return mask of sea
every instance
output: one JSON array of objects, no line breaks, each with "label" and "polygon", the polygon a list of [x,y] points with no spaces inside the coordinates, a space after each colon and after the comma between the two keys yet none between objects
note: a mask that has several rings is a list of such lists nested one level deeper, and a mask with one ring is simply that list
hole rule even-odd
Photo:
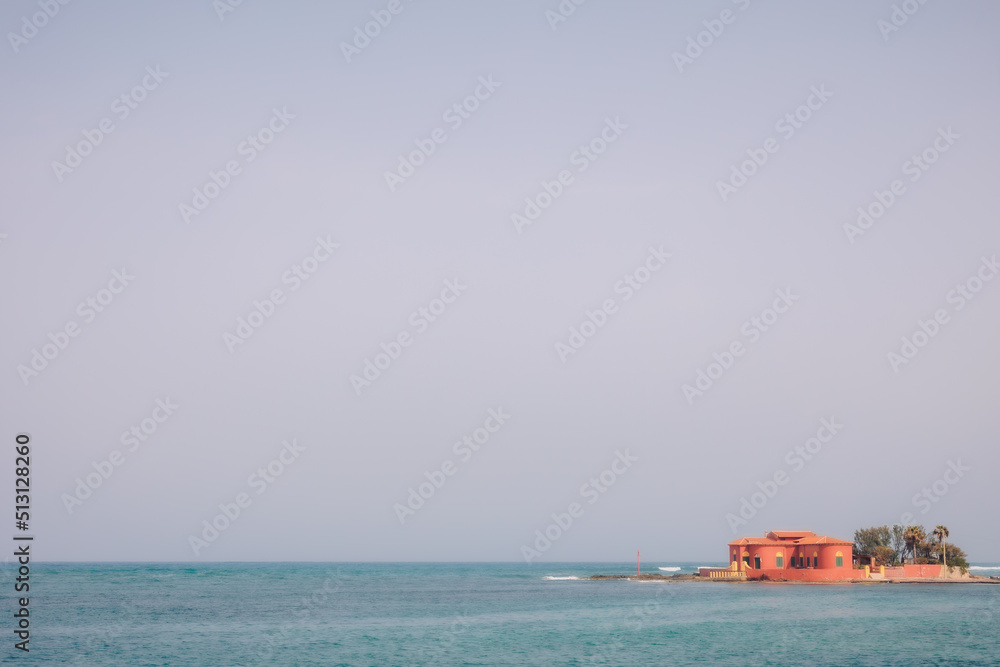
[{"label": "sea", "polygon": [[[634,574],[636,563],[381,563],[57,564],[31,563],[29,653],[15,649],[12,570],[4,569],[3,661],[27,665],[736,665],[1000,665],[1000,585],[884,585],[599,581],[585,579],[594,574]],[[725,563],[643,563],[643,572],[694,573],[699,565],[721,566]],[[981,563],[973,574],[1000,576],[1000,564]]]}]

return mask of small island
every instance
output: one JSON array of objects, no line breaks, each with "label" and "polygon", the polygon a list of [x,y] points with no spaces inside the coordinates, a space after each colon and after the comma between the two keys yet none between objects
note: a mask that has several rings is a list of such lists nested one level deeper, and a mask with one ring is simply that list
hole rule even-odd
[{"label": "small island", "polygon": [[[593,575],[592,580],[742,582],[807,583],[1000,583],[1000,578],[970,575],[965,552],[946,541],[950,534],[946,526],[938,525],[929,537],[923,526],[876,526],[856,531],[854,542],[801,530],[767,531],[763,537],[743,537],[728,544],[730,566],[723,568],[702,567],[697,574],[679,574]],[[905,556],[909,553],[911,557],[907,564]]]}]

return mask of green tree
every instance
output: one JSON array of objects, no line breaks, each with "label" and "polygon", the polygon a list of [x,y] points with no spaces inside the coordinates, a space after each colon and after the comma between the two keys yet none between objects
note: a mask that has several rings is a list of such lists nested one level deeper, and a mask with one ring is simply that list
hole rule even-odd
[{"label": "green tree", "polygon": [[926,560],[929,562],[942,563],[948,563],[947,567],[958,567],[963,573],[967,573],[969,565],[968,566],[967,555],[960,547],[951,543],[947,543],[946,538],[941,540],[928,543],[930,558]]},{"label": "green tree", "polygon": [[912,562],[916,563],[918,549],[922,550],[926,550],[926,543],[925,545],[926,534],[925,529],[921,526],[912,525],[908,527],[904,533],[904,540],[912,555]]},{"label": "green tree", "polygon": [[873,556],[874,564],[878,566],[883,566],[890,565],[895,555],[894,550],[889,546],[880,545],[875,547]]},{"label": "green tree", "polygon": [[903,562],[907,547],[906,541],[904,537],[906,527],[900,524],[894,524],[890,530],[890,539],[889,546],[893,549],[894,553],[892,564],[895,565]]},{"label": "green tree", "polygon": [[959,567],[963,575],[968,573],[969,564],[967,560],[967,554],[960,548],[953,544],[947,544],[944,550],[947,561],[951,563],[953,567]]},{"label": "green tree", "polygon": [[945,570],[946,572],[947,564],[947,555],[946,538],[950,535],[948,528],[943,525],[939,525],[934,529],[933,533],[938,539],[938,541],[942,544],[941,553]]},{"label": "green tree", "polygon": [[859,529],[855,531],[854,540],[854,549],[857,554],[874,557],[876,548],[882,546],[889,546],[891,536],[891,532],[888,526],[882,526]]}]

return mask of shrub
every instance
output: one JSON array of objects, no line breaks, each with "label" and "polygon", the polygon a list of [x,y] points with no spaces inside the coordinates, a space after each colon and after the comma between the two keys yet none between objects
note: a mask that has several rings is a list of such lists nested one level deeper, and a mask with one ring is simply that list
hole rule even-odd
[{"label": "shrub", "polygon": [[967,561],[964,557],[960,556],[950,556],[948,562],[948,567],[959,567],[963,575],[968,574],[969,565]]}]

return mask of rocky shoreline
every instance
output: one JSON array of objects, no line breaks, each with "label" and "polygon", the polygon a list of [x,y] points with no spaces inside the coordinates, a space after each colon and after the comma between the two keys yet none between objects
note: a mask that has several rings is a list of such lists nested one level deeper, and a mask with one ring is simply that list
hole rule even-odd
[{"label": "rocky shoreline", "polygon": [[585,579],[596,581],[649,581],[672,582],[710,582],[727,583],[796,584],[808,585],[819,584],[996,584],[1000,584],[1000,577],[985,577],[974,575],[967,575],[963,577],[943,579],[937,578],[856,579],[852,579],[830,582],[817,582],[770,580],[738,579],[714,579],[701,577],[697,574],[684,574],[666,575],[655,573],[636,575],[593,575]]}]

